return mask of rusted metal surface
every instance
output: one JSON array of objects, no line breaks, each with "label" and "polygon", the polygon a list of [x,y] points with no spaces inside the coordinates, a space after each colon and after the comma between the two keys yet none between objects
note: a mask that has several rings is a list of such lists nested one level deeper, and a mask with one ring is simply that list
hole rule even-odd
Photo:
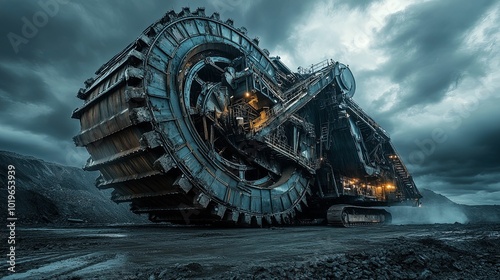
[{"label": "rusted metal surface", "polygon": [[73,117],[80,120],[81,132],[74,137],[76,145],[86,147],[91,157],[85,166],[86,170],[100,170],[101,176],[96,183],[99,188],[113,188],[112,201],[131,203],[131,210],[137,213],[148,213],[151,220],[181,223],[200,223],[223,222],[252,225],[293,223],[297,218],[326,215],[326,205],[351,201],[365,205],[384,205],[407,201],[418,201],[420,195],[410,175],[394,149],[387,134],[351,99],[355,90],[354,78],[348,67],[333,60],[327,60],[295,73],[291,71],[276,57],[269,57],[269,52],[260,48],[257,40],[248,38],[245,28],[234,28],[232,20],[221,21],[218,14],[206,16],[202,7],[192,12],[186,7],[180,13],[170,12],[146,29],[140,37],[99,69],[77,94],[85,103],[73,112]]}]

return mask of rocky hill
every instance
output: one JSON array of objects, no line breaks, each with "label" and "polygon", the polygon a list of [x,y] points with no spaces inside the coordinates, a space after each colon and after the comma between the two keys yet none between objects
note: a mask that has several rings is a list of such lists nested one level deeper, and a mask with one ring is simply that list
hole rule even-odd
[{"label": "rocky hill", "polygon": [[419,189],[423,197],[421,200],[422,207],[410,207],[396,206],[388,208],[393,216],[393,223],[398,224],[424,224],[447,223],[496,223],[500,222],[500,205],[487,205],[473,206],[463,205],[455,203],[446,197],[427,189]]},{"label": "rocky hill", "polygon": [[20,224],[66,224],[70,221],[92,223],[126,223],[143,222],[147,220],[130,212],[128,205],[124,204],[117,205],[110,200],[111,191],[103,191],[95,188],[95,180],[98,176],[98,172],[86,172],[79,168],[65,166],[48,162],[38,159],[9,152],[0,151],[0,199],[2,207],[0,218],[5,220],[7,203],[7,169],[9,164],[15,166],[16,176],[16,214]]}]

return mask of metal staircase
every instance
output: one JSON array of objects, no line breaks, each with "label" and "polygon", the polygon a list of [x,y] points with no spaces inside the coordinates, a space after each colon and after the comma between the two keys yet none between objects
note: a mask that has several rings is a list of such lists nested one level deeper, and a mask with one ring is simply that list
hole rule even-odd
[{"label": "metal staircase", "polygon": [[412,177],[408,171],[406,167],[401,160],[398,154],[391,143],[389,141],[389,150],[391,150],[388,158],[392,161],[396,175],[396,179],[397,185],[400,189],[405,199],[410,200],[414,199],[418,199],[422,197],[417,188]]},{"label": "metal staircase", "polygon": [[274,133],[270,135],[265,137],[264,138],[264,143],[270,148],[270,152],[278,158],[282,159],[287,158],[285,159],[290,159],[294,161],[306,169],[314,175],[316,168],[317,164],[316,161],[303,157],[298,151],[294,151],[294,148],[287,143],[286,138],[281,137],[279,133]]}]

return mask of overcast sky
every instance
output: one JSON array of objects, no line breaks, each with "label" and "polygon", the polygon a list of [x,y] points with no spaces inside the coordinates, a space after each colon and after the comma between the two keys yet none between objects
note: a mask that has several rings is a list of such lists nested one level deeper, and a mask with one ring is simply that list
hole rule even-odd
[{"label": "overcast sky", "polygon": [[83,1],[43,0],[36,1],[0,0],[0,148],[68,165],[82,166],[88,155],[84,149],[74,147],[72,137],[79,132],[79,122],[70,118],[72,111],[83,103],[75,97],[78,89],[104,63],[134,40],[145,28],[172,9],[179,11],[184,6],[190,6],[192,10],[204,5],[207,15],[219,10],[222,19],[233,18],[236,27],[245,26],[251,37],[260,36],[260,46],[281,57],[292,70],[330,58],[349,65],[356,78],[357,90],[354,99],[388,131],[420,188],[427,188],[446,195],[455,202],[467,204],[500,204],[500,2],[492,0],[476,0],[402,1],[396,0],[356,1],[255,1],[233,0],[195,1],[90,0]]}]

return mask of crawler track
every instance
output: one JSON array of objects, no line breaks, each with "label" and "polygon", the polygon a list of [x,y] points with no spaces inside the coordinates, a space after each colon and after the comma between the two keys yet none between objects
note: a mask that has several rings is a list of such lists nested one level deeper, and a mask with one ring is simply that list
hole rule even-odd
[{"label": "crawler track", "polygon": [[327,218],[328,224],[336,226],[346,227],[361,226],[371,225],[388,224],[391,222],[392,218],[391,214],[385,210],[377,208],[363,207],[348,205],[341,205],[334,205],[329,208],[327,212]]}]

